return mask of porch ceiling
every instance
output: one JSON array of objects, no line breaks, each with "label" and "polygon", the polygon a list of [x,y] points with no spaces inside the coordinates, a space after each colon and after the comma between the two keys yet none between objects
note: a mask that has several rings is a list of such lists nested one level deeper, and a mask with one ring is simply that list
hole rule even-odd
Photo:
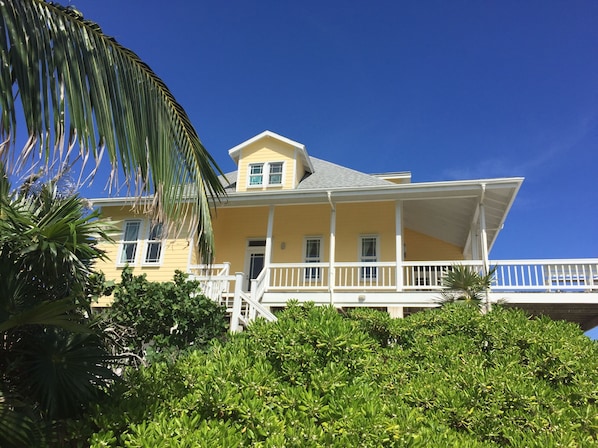
[{"label": "porch ceiling", "polygon": [[404,201],[404,226],[414,230],[464,248],[474,223],[477,218],[476,212],[477,206],[482,198],[485,206],[486,226],[489,248],[493,245],[502,226],[519,187],[519,185],[503,185],[487,187],[486,191],[469,197],[425,198]]}]

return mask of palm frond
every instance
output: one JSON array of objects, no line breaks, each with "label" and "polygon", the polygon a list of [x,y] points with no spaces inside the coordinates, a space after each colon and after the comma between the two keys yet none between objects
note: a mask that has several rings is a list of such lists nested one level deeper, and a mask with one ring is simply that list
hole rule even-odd
[{"label": "palm frond", "polygon": [[[84,166],[90,158],[99,163],[105,151],[112,166],[111,179],[116,180],[121,169],[126,183],[139,197],[148,194],[155,198],[149,203],[155,207],[156,219],[171,223],[181,223],[190,215],[191,228],[197,229],[200,252],[208,262],[214,249],[209,202],[225,193],[217,175],[222,173],[202,144],[186,113],[160,78],[134,53],[103,33],[98,25],[86,20],[75,10],[39,0],[3,0],[0,4],[0,62],[4,68],[0,72],[0,157],[16,166],[25,166],[35,160],[45,166],[62,163],[72,155],[71,150],[76,145]],[[17,103],[21,104],[29,137],[25,146],[17,155],[14,150],[17,122]],[[190,193],[191,205],[182,203],[183,191]]]},{"label": "palm frond", "polygon": [[57,326],[67,330],[75,332],[90,333],[89,327],[81,323],[79,317],[71,312],[77,307],[72,300],[60,300],[62,301],[46,302],[40,303],[34,306],[13,315],[9,318],[0,322],[0,333],[6,332],[12,329],[28,325],[34,325]]}]

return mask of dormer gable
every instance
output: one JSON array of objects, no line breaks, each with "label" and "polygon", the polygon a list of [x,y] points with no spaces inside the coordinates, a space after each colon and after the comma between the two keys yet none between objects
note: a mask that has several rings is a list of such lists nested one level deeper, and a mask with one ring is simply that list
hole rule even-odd
[{"label": "dormer gable", "polygon": [[236,192],[284,190],[295,189],[302,178],[308,173],[313,173],[313,167],[304,145],[267,130],[258,135],[230,149],[229,154],[237,166],[238,171],[236,186]]}]

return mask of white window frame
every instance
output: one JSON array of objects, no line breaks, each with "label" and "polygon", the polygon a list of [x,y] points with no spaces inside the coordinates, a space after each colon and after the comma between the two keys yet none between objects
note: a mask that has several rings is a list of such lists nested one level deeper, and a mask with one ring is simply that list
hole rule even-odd
[{"label": "white window frame", "polygon": [[[248,178],[247,182],[249,187],[260,187],[264,185],[264,175],[266,164],[264,163],[250,163],[248,166]],[[261,168],[261,173],[253,173],[252,170],[255,166]],[[259,176],[261,180],[259,183],[252,183],[252,178]]]},{"label": "white window frame", "polygon": [[[284,162],[270,162],[272,163],[268,163],[268,185],[283,185],[284,166]],[[280,182],[272,182],[272,177],[274,176],[279,176],[280,180]],[[273,168],[277,167],[280,166],[280,172],[273,172]]]},{"label": "white window frame", "polygon": [[[323,240],[321,236],[305,236],[304,239],[303,245],[304,263],[320,263],[322,259],[322,250]],[[306,267],[304,273],[304,279],[308,281],[319,281],[321,278],[321,267],[309,268]],[[310,241],[318,241],[318,252],[317,256],[308,256],[308,245]]]},{"label": "white window frame", "polygon": [[[271,186],[284,186],[285,161],[276,161],[274,162],[257,162],[248,164],[247,188],[259,188]],[[258,176],[262,179],[260,183],[252,183],[252,178]],[[261,173],[257,173],[253,174],[252,171],[254,167],[261,167]],[[271,182],[272,176],[280,176],[280,182]],[[276,172],[272,172],[272,168],[280,166],[280,173]]]},{"label": "white window frame", "polygon": [[[123,224],[123,229],[118,253],[117,264],[119,266],[131,265],[135,265],[137,261],[139,251],[140,241],[140,236],[143,230],[143,225],[142,220],[138,219],[134,219],[132,220],[125,220]],[[130,224],[137,224],[137,238],[134,240],[125,240],[127,229]],[[125,247],[129,245],[134,245],[134,251],[133,256],[131,261],[123,261],[123,256],[125,252]]]},{"label": "white window frame", "polygon": [[[164,247],[165,243],[164,224],[141,219],[128,219],[123,222],[123,228],[117,256],[117,267],[132,266],[161,266],[164,256]],[[133,224],[137,224],[137,240],[125,240],[128,226]],[[147,261],[147,257],[151,247],[157,244],[159,244],[159,255],[158,259]],[[128,245],[132,245],[134,248],[133,260],[129,261],[123,261],[123,256]],[[161,234],[159,239],[152,237],[152,232],[157,224],[162,226]]]},{"label": "white window frame", "polygon": [[[365,235],[360,235],[358,242],[358,249],[359,259],[360,263],[378,262],[379,258],[380,250],[380,239],[378,235],[372,234]],[[360,279],[363,281],[369,281],[377,279],[377,267],[373,267],[364,267],[360,268]],[[370,240],[373,239],[375,243],[375,255],[364,255],[363,251],[364,245],[364,240]]]},{"label": "white window frame", "polygon": [[[142,265],[147,266],[158,266],[162,264],[163,257],[164,251],[164,224],[160,222],[150,222],[148,226],[147,238],[145,241],[143,254]],[[156,245],[158,248],[158,258],[148,261],[148,256],[151,247],[155,247]],[[160,227],[159,234],[154,236],[153,237],[152,233],[158,225]]]}]

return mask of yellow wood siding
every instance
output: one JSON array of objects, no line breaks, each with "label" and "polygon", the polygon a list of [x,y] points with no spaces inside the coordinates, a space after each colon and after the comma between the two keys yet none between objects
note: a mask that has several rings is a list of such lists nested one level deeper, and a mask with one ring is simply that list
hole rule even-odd
[{"label": "yellow wood siding", "polygon": [[321,262],[329,261],[330,206],[326,204],[314,205],[284,206],[276,207],[274,217],[272,263],[280,263],[303,262],[305,254],[303,245],[305,237],[321,237],[322,241],[321,252]]},{"label": "yellow wood siding", "polygon": [[395,261],[395,202],[371,202],[364,203],[337,204],[336,256],[336,260],[340,262],[351,262],[358,261],[360,236],[372,235],[378,237],[380,253],[378,261]]},{"label": "yellow wood siding", "polygon": [[176,269],[186,271],[188,263],[189,251],[189,240],[184,236],[172,237],[168,238],[163,242],[161,263],[154,265],[145,265],[141,262],[145,252],[147,239],[149,231],[150,220],[144,215],[136,212],[129,207],[117,207],[103,207],[102,216],[111,219],[116,229],[113,235],[114,243],[103,241],[99,244],[100,248],[106,251],[108,259],[96,263],[95,268],[105,273],[107,280],[119,280],[124,267],[117,263],[120,249],[120,243],[123,235],[124,223],[127,220],[139,219],[141,223],[135,263],[130,265],[136,275],[147,274],[148,279],[154,281],[164,281],[171,280]]},{"label": "yellow wood siding", "polygon": [[404,232],[405,236],[404,240],[405,242],[406,260],[410,261],[459,260],[463,260],[463,249],[457,246],[438,239],[406,228]]},{"label": "yellow wood siding", "polygon": [[[283,190],[295,188],[294,179],[295,181],[295,149],[291,146],[279,141],[269,138],[262,139],[242,149],[240,154],[238,166],[237,191]],[[249,181],[248,182],[249,165],[253,163],[267,163],[270,162],[283,162],[283,172],[282,185],[268,185],[268,171],[264,168],[263,179],[263,185],[248,187]]]},{"label": "yellow wood siding", "polygon": [[269,207],[244,207],[242,208],[219,208],[213,217],[213,225],[215,237],[215,263],[230,262],[231,266],[230,268],[232,273],[239,272],[243,272],[245,268],[244,263],[248,239],[266,239],[268,216]]}]

